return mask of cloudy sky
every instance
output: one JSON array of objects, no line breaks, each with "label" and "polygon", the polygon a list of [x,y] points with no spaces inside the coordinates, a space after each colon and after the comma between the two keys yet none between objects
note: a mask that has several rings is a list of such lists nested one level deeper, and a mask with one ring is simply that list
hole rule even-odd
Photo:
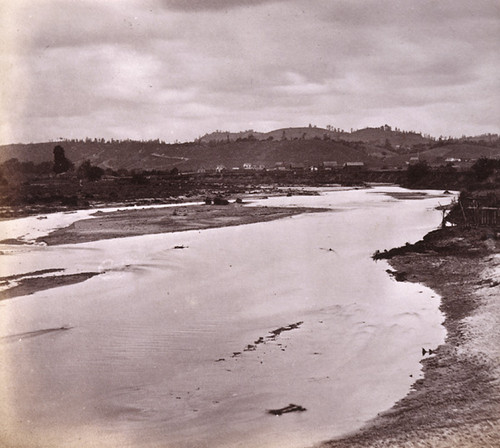
[{"label": "cloudy sky", "polygon": [[437,136],[500,132],[500,61],[498,47],[500,40],[500,2],[494,0],[8,0],[0,2],[1,31],[0,36],[0,143],[46,141],[50,139],[91,137],[153,139],[188,141],[215,129],[235,131],[250,129],[265,131],[289,126],[330,125],[348,130],[386,124]]}]

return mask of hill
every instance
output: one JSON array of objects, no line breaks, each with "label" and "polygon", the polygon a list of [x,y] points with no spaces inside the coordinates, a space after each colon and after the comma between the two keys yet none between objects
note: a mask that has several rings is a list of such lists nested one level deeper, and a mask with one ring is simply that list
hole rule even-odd
[{"label": "hill", "polygon": [[181,171],[212,170],[221,165],[228,169],[241,168],[246,164],[274,168],[278,162],[286,166],[292,164],[319,165],[325,162],[335,162],[339,165],[349,162],[362,162],[370,168],[403,168],[415,157],[435,165],[446,164],[448,159],[475,160],[481,157],[500,158],[500,142],[497,135],[480,136],[455,140],[438,140],[413,132],[401,131],[386,125],[378,128],[367,128],[351,132],[333,128],[302,127],[278,129],[267,133],[261,133],[250,130],[237,133],[218,131],[204,136],[194,142],[167,144],[159,140],[145,141],[93,139],[9,145],[0,146],[0,164],[12,159],[36,164],[53,161],[53,147],[58,144],[62,145],[66,155],[77,167],[87,160],[103,169],[152,170],[169,170],[176,168]]},{"label": "hill", "polygon": [[439,162],[440,160],[444,160],[452,158],[465,160],[476,159],[483,157],[490,158],[498,158],[500,155],[500,148],[497,146],[483,146],[478,144],[466,143],[453,143],[435,147],[421,152],[421,157],[431,162]]},{"label": "hill", "polygon": [[326,128],[319,128],[311,125],[307,127],[283,128],[264,133],[248,130],[235,133],[218,131],[202,136],[198,141],[206,143],[237,141],[250,138],[261,141],[266,140],[292,140],[299,139],[303,140],[320,139],[329,139],[341,141],[358,142],[380,145],[404,146],[409,147],[419,144],[428,144],[432,142],[433,138],[421,136],[422,134],[411,131],[402,131],[397,129],[393,130],[390,126],[386,125],[375,128],[366,128],[349,132],[343,130],[330,127]]},{"label": "hill", "polygon": [[[103,168],[135,170],[169,170],[175,167],[182,171],[194,171],[201,168],[214,169],[222,164],[228,169],[235,167],[241,168],[245,164],[262,165],[270,169],[278,163],[289,164],[294,163],[317,164],[327,161],[335,161],[340,164],[353,161],[372,162],[372,158],[362,147],[350,146],[335,141],[311,140],[263,141],[245,140],[226,143],[199,143],[165,144],[157,142],[140,142],[128,141],[107,143],[97,142],[61,142],[67,158],[77,166],[86,160]],[[54,142],[24,145],[12,145],[0,147],[0,164],[15,157],[20,161],[37,163],[53,160]]]}]

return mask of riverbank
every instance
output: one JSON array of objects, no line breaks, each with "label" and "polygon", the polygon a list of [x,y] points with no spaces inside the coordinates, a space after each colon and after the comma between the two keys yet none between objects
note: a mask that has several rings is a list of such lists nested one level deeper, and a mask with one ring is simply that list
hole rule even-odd
[{"label": "riverbank", "polygon": [[498,233],[490,229],[461,229],[456,227],[432,232],[419,243],[379,254],[379,258],[386,258],[396,271],[398,279],[424,284],[437,292],[441,297],[441,309],[445,316],[444,325],[447,331],[446,343],[438,347],[424,347],[422,362],[424,377],[416,382],[409,394],[358,432],[326,443],[322,447],[339,448],[392,447],[500,447],[500,344],[500,262]]}]

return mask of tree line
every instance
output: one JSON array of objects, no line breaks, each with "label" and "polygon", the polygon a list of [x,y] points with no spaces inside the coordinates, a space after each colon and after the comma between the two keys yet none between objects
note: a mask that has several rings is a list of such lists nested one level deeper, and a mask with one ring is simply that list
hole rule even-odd
[{"label": "tree line", "polygon": [[65,175],[74,176],[79,179],[90,181],[98,181],[105,175],[116,177],[129,177],[133,183],[139,184],[143,184],[147,182],[146,176],[151,175],[177,175],[179,172],[176,167],[168,171],[152,170],[145,170],[139,171],[135,169],[131,171],[123,168],[116,170],[109,168],[104,169],[98,166],[92,164],[89,160],[84,160],[76,169],[73,162],[67,158],[64,149],[61,145],[56,145],[53,149],[53,161],[44,161],[40,163],[35,163],[31,161],[21,161],[16,158],[9,159],[0,165],[0,185],[8,185],[10,180],[14,180],[14,183],[24,182],[28,179]]}]

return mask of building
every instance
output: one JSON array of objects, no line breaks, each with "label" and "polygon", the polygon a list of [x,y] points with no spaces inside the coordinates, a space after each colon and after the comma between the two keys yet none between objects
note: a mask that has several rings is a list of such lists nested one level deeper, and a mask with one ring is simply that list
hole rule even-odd
[{"label": "building", "polygon": [[365,167],[364,162],[347,162],[343,164],[343,169],[347,171],[356,172],[364,170]]},{"label": "building", "polygon": [[305,164],[301,162],[292,162],[290,165],[290,169],[295,170],[304,170],[305,168]]},{"label": "building", "polygon": [[326,171],[330,171],[338,169],[339,166],[337,161],[327,161],[323,162],[323,169]]}]

